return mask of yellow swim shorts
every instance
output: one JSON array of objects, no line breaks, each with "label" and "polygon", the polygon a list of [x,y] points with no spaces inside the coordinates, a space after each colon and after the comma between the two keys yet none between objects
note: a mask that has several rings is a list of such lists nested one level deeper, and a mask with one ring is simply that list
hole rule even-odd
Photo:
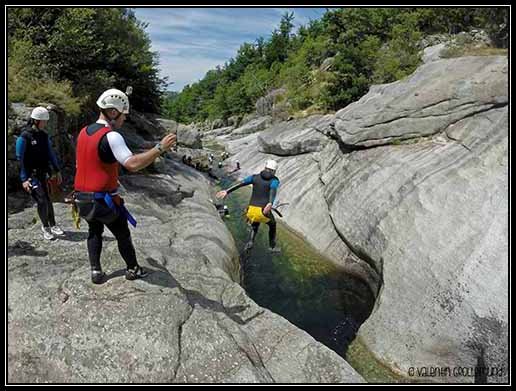
[{"label": "yellow swim shorts", "polygon": [[252,223],[258,222],[261,223],[267,223],[271,220],[265,216],[262,211],[261,207],[249,205],[246,215],[247,219]]}]

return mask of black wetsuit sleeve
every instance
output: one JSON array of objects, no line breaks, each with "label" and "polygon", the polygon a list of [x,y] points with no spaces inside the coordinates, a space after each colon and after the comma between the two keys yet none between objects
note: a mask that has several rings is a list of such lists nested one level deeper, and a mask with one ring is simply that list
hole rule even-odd
[{"label": "black wetsuit sleeve", "polygon": [[253,176],[249,176],[245,178],[240,182],[226,190],[228,194],[242,187],[252,184],[253,180]]},{"label": "black wetsuit sleeve", "polygon": [[228,194],[240,188],[249,185],[243,182],[240,182],[226,190]]},{"label": "black wetsuit sleeve", "polygon": [[111,164],[116,162],[117,161],[115,157],[109,144],[109,142],[107,138],[107,132],[102,138],[99,144],[98,150],[101,161],[107,164]]}]

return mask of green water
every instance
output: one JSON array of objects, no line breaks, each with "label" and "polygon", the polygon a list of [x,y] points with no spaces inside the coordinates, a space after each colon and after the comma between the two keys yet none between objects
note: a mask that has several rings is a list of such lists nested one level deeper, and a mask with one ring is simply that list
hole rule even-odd
[{"label": "green water", "polygon": [[[268,250],[268,225],[261,224],[253,249],[243,268],[243,284],[249,296],[261,306],[281,315],[297,326],[308,332],[315,338],[343,356],[349,344],[353,339],[361,323],[368,317],[374,303],[374,299],[365,284],[348,276],[340,269],[322,256],[302,238],[290,230],[277,218],[278,224],[277,241],[282,254],[271,254]],[[242,250],[249,237],[249,229],[242,215],[249,199],[250,191],[246,188],[233,193],[226,200],[231,216],[226,222],[235,239],[238,249]],[[231,181],[223,182],[222,186],[227,186]]]}]

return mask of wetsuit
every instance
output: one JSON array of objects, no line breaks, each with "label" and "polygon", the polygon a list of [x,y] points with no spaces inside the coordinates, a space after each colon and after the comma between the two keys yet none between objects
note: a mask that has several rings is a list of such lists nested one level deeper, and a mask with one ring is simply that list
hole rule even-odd
[{"label": "wetsuit", "polygon": [[[244,186],[253,185],[252,195],[249,203],[249,207],[259,207],[263,213],[263,208],[269,203],[274,204],[276,197],[280,182],[278,178],[271,172],[267,170],[263,170],[261,173],[246,177],[244,180],[227,190],[228,194]],[[276,223],[272,211],[268,215],[264,215],[269,221],[265,223],[269,226],[269,243],[271,248],[274,248],[276,244]],[[253,242],[257,234],[261,222],[251,222],[252,228],[251,242]]]},{"label": "wetsuit", "polygon": [[31,196],[37,203],[38,214],[43,226],[47,227],[56,225],[53,206],[49,195],[47,179],[47,175],[51,173],[50,164],[56,172],[59,172],[59,164],[50,143],[48,135],[45,131],[39,129],[35,126],[27,126],[22,132],[16,143],[16,154],[17,158],[20,162],[20,178],[23,183],[29,179],[32,187]]},{"label": "wetsuit", "polygon": [[[132,152],[128,149],[120,133],[111,130],[106,121],[100,120],[82,130],[77,143],[77,171],[75,180],[76,200],[79,210],[79,214],[87,221],[89,228],[87,243],[89,259],[92,270],[101,271],[100,259],[102,247],[102,236],[105,225],[112,232],[117,241],[119,251],[129,270],[138,266],[135,250],[132,242],[127,219],[124,215],[110,207],[102,197],[95,197],[94,194],[115,193],[118,186],[118,172],[119,164],[123,164],[132,156]],[[90,151],[99,156],[91,156]]]}]

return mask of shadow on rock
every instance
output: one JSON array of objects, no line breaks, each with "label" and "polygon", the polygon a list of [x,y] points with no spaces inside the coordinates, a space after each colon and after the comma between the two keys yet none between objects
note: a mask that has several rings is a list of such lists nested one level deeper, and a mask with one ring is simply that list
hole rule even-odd
[{"label": "shadow on rock", "polygon": [[8,257],[11,256],[25,255],[26,256],[37,256],[44,257],[48,255],[47,251],[36,250],[34,246],[30,243],[23,241],[18,240],[12,245],[8,245]]},{"label": "shadow on rock", "polygon": [[[88,233],[87,232],[83,232],[65,231],[65,235],[63,236],[59,236],[59,240],[74,242],[79,242],[86,241],[88,237]],[[103,236],[103,241],[108,242],[117,240],[115,238]]]},{"label": "shadow on rock", "polygon": [[125,276],[126,269],[121,269],[106,275],[104,283],[114,278],[119,277]]},{"label": "shadow on rock", "polygon": [[182,191],[179,186],[175,191],[164,187],[159,181],[151,180],[154,178],[144,178],[135,176],[133,177],[128,177],[124,178],[123,183],[127,190],[144,195],[151,195],[154,202],[160,205],[169,205],[176,207],[184,199],[193,197],[195,191]]},{"label": "shadow on rock", "polygon": [[167,268],[161,265],[154,259],[149,257],[147,260],[150,265],[158,269],[153,271],[149,276],[145,278],[145,281],[151,284],[161,286],[168,288],[178,288],[180,292],[186,296],[187,300],[192,308],[196,305],[214,312],[223,313],[235,322],[241,325],[245,325],[255,317],[244,320],[235,315],[242,312],[249,308],[249,305],[241,306],[226,307],[222,304],[214,300],[208,299],[200,293],[196,291],[183,288],[179,282],[175,279]]}]

